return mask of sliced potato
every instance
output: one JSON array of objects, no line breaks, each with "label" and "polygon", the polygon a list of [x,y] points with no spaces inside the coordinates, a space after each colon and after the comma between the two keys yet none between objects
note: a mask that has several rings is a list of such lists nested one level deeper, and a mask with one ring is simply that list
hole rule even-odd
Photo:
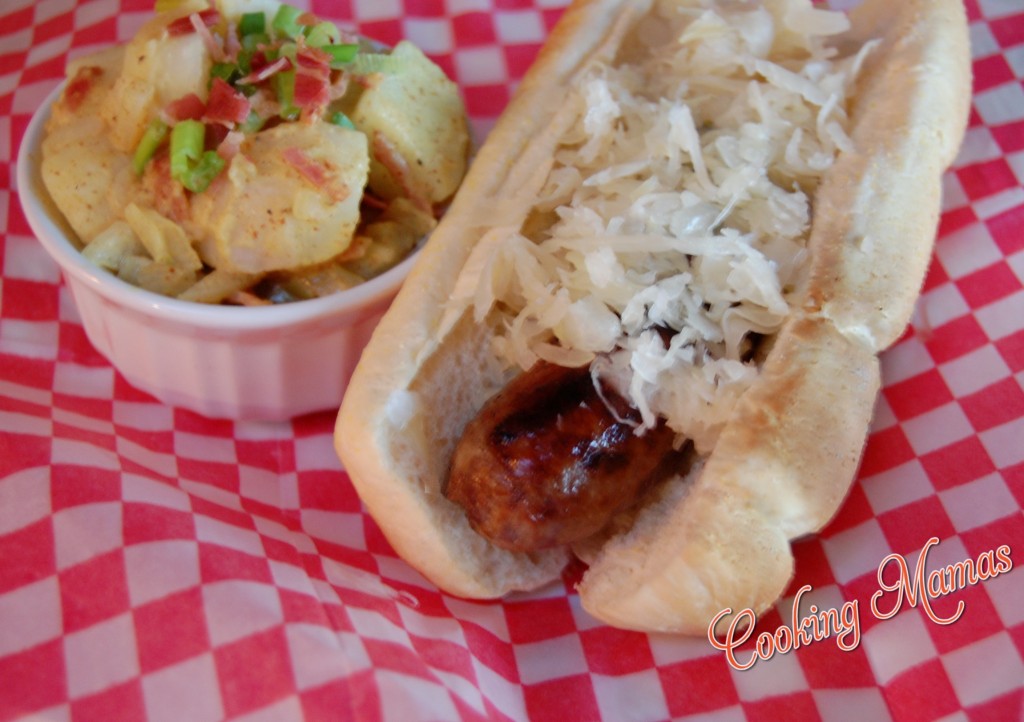
[{"label": "sliced potato", "polygon": [[449,198],[458,186],[465,171],[469,146],[469,136],[464,107],[456,85],[412,43],[400,41],[390,55],[400,63],[401,72],[381,74],[378,81],[362,93],[353,111],[352,120],[371,139],[379,132],[401,156],[408,169],[409,179],[399,179],[377,158],[371,164],[369,187],[380,197],[390,199],[403,194],[403,185],[425,190],[428,202],[436,203]]},{"label": "sliced potato", "polygon": [[106,96],[121,73],[124,51],[123,46],[112,46],[67,62],[65,73],[67,84],[58,102],[54,104],[47,130],[70,123],[78,122],[80,118],[93,116],[98,114]]},{"label": "sliced potato", "polygon": [[182,228],[153,209],[141,207],[131,202],[125,209],[124,216],[126,221],[154,261],[171,265],[186,271],[199,271],[203,264]]},{"label": "sliced potato", "polygon": [[97,235],[82,251],[84,257],[99,266],[115,273],[119,271],[125,258],[132,256],[141,256],[146,253],[145,248],[128,224],[123,221],[117,221]]},{"label": "sliced potato", "polygon": [[262,274],[257,274],[233,272],[220,269],[216,269],[201,278],[194,284],[178,294],[178,299],[201,303],[218,304],[223,302],[235,294],[249,289],[262,278]]},{"label": "sliced potato", "polygon": [[177,296],[196,282],[197,276],[195,272],[188,271],[166,263],[151,262],[139,269],[138,280],[141,288],[170,297]]},{"label": "sliced potato", "polygon": [[62,125],[51,130],[42,144],[41,176],[48,192],[55,203],[61,210],[73,230],[83,242],[91,239],[118,219],[121,210],[112,206],[108,194],[122,170],[130,165],[130,159],[115,152],[108,139],[102,121],[95,117],[84,117],[79,122]]},{"label": "sliced potato", "polygon": [[385,220],[370,224],[362,231],[374,241],[368,245],[361,256],[343,264],[345,268],[365,279],[371,278],[394,266],[410,253],[421,236],[414,229],[395,221]]},{"label": "sliced potato", "polygon": [[281,274],[275,284],[291,300],[302,300],[326,296],[351,288],[362,283],[364,279],[336,262],[331,261],[326,263]]},{"label": "sliced potato", "polygon": [[248,139],[223,175],[204,192],[191,199],[192,225],[199,236],[199,253],[208,266],[227,270],[255,273],[303,267],[326,261],[342,253],[350,244],[360,217],[360,202],[368,173],[369,159],[366,137],[361,133],[329,124],[284,123]]},{"label": "sliced potato", "polygon": [[437,220],[432,214],[428,213],[407,198],[396,198],[389,203],[388,207],[382,215],[380,220],[388,220],[397,222],[407,227],[419,237],[424,236],[433,230],[437,224]]},{"label": "sliced potato", "polygon": [[167,104],[193,92],[204,101],[208,93],[207,87],[212,59],[200,34],[192,33],[170,37],[164,32],[168,23],[205,7],[206,2],[185,2],[180,9],[158,15],[144,25],[126,47],[121,75],[116,80],[101,109],[101,115],[109,127],[109,137],[114,146],[123,153],[132,153],[151,119]]},{"label": "sliced potato", "polygon": [[195,283],[199,275],[194,271],[185,270],[168,263],[158,262],[143,256],[129,256],[123,260],[119,276],[122,280],[152,292],[169,297],[176,297]]}]

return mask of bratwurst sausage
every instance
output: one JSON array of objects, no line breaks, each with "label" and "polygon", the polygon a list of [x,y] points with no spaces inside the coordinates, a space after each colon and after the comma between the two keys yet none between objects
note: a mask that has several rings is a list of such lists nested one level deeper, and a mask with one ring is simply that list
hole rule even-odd
[{"label": "bratwurst sausage", "polygon": [[465,509],[469,522],[477,532],[502,548],[524,552],[569,544],[590,537],[604,528],[616,513],[632,505],[656,477],[662,462],[672,453],[675,434],[663,424],[640,435],[634,433],[640,419],[638,412],[606,384],[597,389],[588,367],[568,368],[540,361],[493,396],[464,430],[453,456],[450,473],[444,491],[445,496]]}]

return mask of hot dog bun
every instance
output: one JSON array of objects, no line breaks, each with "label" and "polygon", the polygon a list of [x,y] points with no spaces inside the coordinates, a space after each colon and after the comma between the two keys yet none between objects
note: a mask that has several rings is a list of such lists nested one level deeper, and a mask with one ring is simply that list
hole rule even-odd
[{"label": "hot dog bun", "polygon": [[[790,541],[820,529],[835,514],[854,478],[880,383],[878,353],[893,343],[907,326],[928,264],[939,215],[941,174],[954,158],[966,125],[971,83],[966,17],[961,0],[868,0],[851,13],[851,28],[838,42],[858,46],[875,37],[881,41],[865,62],[849,111],[854,149],[840,153],[817,187],[809,239],[810,269],[801,297],[770,344],[758,376],[740,398],[711,450],[613,533],[575,548],[590,565],[578,588],[583,606],[598,619],[622,628],[701,634],[722,609],[763,611],[783,593],[794,571]],[[467,421],[513,374],[493,353],[488,327],[475,322],[471,309],[452,314],[449,299],[473,249],[488,231],[486,210],[529,195],[538,186],[537,171],[574,118],[560,111],[565,89],[594,59],[607,60],[618,54],[633,25],[653,3],[597,0],[574,3],[565,13],[474,162],[460,192],[362,356],[339,413],[335,446],[360,496],[397,552],[436,585],[457,596],[486,598],[538,587],[558,577],[571,552],[562,548],[526,554],[498,550],[470,528],[462,511],[440,494],[454,445]]]}]

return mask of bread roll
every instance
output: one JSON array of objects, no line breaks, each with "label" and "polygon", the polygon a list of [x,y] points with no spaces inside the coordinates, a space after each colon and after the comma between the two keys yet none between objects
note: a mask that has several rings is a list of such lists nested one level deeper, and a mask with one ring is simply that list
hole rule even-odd
[{"label": "bread roll", "polygon": [[[828,43],[861,66],[845,111],[849,136],[813,190],[806,271],[787,293],[788,315],[761,346],[755,376],[731,403],[727,417],[698,447],[698,459],[600,537],[570,548],[516,554],[498,549],[470,528],[462,511],[440,494],[453,449],[468,420],[519,369],[496,350],[493,312],[483,317],[466,298],[475,292],[462,286],[479,258],[474,252],[536,221],[531,212],[560,146],[579,127],[580,111],[567,107],[567,90],[600,68],[638,56],[637,40],[655,27],[652,13],[703,12],[704,3],[592,0],[570,5],[479,153],[462,187],[360,360],[338,416],[335,445],[356,490],[398,554],[441,589],[461,597],[492,598],[555,581],[573,552],[589,563],[577,590],[587,612],[620,628],[704,635],[711,619],[723,609],[763,611],[781,596],[794,573],[790,541],[821,529],[838,510],[855,476],[880,383],[878,354],[899,338],[909,320],[928,264],[939,217],[941,175],[955,156],[966,125],[971,84],[967,26],[962,0],[869,0],[851,12],[849,28]],[[802,1],[766,0],[763,6],[776,21],[773,43],[792,43],[800,23],[836,23]]]}]

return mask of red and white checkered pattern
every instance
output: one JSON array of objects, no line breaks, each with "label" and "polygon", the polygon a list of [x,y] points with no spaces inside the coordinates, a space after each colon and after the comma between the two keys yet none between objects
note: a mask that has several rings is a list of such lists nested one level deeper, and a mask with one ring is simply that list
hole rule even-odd
[{"label": "red and white checkered pattern", "polygon": [[[968,0],[977,82],[971,127],[956,166],[945,178],[946,202],[939,243],[913,327],[883,359],[885,384],[859,478],[839,515],[823,533],[796,544],[797,574],[789,593],[757,628],[769,632],[789,622],[796,589],[813,586],[801,604],[826,609],[857,601],[864,637],[850,653],[826,639],[738,672],[707,641],[627,633],[601,626],[583,612],[571,586],[579,570],[568,570],[563,585],[497,603],[468,602],[441,594],[400,561],[363,510],[331,449],[332,413],[272,426],[214,421],[161,405],[128,385],[89,345],[58,272],[35,241],[19,209],[12,162],[29,117],[72,57],[130,36],[150,12],[150,0],[5,0],[0,7],[0,640],[0,720],[478,720],[849,719],[1024,719],[1024,168],[1024,7],[1020,0]],[[486,132],[558,16],[566,0],[313,0],[312,9],[389,43],[406,36],[423,46],[460,85],[479,133]],[[964,602],[961,620],[943,627],[909,606],[884,621],[869,612],[880,562],[891,553],[905,555],[911,568],[930,537],[940,538],[928,568],[955,563],[1007,544],[1017,565],[1012,571],[935,602],[944,617]]]}]

